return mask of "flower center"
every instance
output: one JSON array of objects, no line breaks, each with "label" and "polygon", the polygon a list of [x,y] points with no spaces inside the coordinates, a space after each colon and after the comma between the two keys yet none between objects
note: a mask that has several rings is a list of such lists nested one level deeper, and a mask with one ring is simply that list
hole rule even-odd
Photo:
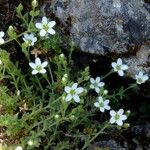
[{"label": "flower center", "polygon": [[73,88],[70,92],[71,95],[75,95],[76,93],[74,89]]},{"label": "flower center", "polygon": [[144,81],[140,78],[138,78],[138,82],[141,83]]},{"label": "flower center", "polygon": [[116,68],[117,70],[121,70],[121,65],[117,65]]},{"label": "flower center", "polygon": [[48,31],[49,28],[47,24],[43,24],[43,29],[46,31]]},{"label": "flower center", "polygon": [[120,115],[118,114],[115,115],[115,120],[119,120],[120,119]]},{"label": "flower center", "polygon": [[42,68],[41,66],[36,66],[35,70],[39,71],[43,69]]},{"label": "flower center", "polygon": [[104,103],[102,102],[98,104],[101,106],[99,107],[104,107]]}]

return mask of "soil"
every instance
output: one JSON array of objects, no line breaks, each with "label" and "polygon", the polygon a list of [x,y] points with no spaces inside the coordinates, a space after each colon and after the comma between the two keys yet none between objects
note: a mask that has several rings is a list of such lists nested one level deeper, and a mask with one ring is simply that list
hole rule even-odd
[{"label": "soil", "polygon": [[[112,131],[96,140],[95,142],[99,142],[111,140],[115,141],[120,147],[125,148],[131,150],[149,150],[150,148],[150,93],[149,91],[150,87],[150,83],[148,83],[144,85],[141,85],[137,91],[133,90],[127,93],[126,97],[121,103],[123,108],[127,110],[131,110],[132,113],[133,111],[133,116],[131,116],[129,120],[130,124],[129,128],[122,131]],[[91,56],[90,54],[86,54],[81,52],[75,52],[73,55],[73,59],[75,63],[73,67],[75,71],[81,69],[82,69],[86,66],[90,66],[90,68],[91,76],[95,77],[107,73],[110,69],[112,59],[112,55],[106,57],[98,56]],[[20,21],[19,20],[15,15],[15,7],[20,3],[22,3],[25,7],[25,12],[29,10],[31,6],[30,4],[30,0],[22,1],[24,0],[0,0],[0,30],[5,31],[7,31],[8,27],[12,24],[16,28],[18,33],[21,33],[23,29],[20,25]],[[110,88],[110,93],[112,89],[116,89],[122,85],[126,87],[130,84],[134,82],[134,80],[127,78],[121,78],[116,75],[112,75],[105,80],[107,84],[108,84]],[[10,52],[12,60],[13,59],[17,59],[22,63],[24,63],[23,56],[24,55],[20,52],[15,50],[18,48],[17,43],[13,42],[4,47]],[[110,146],[106,148],[114,149],[116,148],[114,148]],[[39,1],[40,4],[44,3],[44,1],[40,0],[42,1]],[[149,0],[145,0],[146,2],[150,2]],[[50,16],[53,16],[54,18],[53,14]]]}]

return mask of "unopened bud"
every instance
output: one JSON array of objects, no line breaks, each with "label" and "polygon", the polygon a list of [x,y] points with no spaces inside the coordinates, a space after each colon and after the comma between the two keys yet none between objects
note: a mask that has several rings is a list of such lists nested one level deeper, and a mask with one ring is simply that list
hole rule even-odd
[{"label": "unopened bud", "polygon": [[29,140],[28,143],[29,146],[31,146],[35,143],[31,140]]},{"label": "unopened bud", "polygon": [[38,4],[37,0],[33,0],[32,3],[32,5],[34,8],[38,6]]},{"label": "unopened bud", "polygon": [[104,90],[103,94],[106,95],[108,94],[108,90]]},{"label": "unopened bud", "polygon": [[22,150],[24,149],[20,146],[18,146],[14,149],[17,150]]},{"label": "unopened bud", "polygon": [[57,113],[55,116],[55,119],[58,119],[59,117],[59,115]]},{"label": "unopened bud", "polygon": [[129,128],[130,126],[130,124],[128,123],[124,123],[123,126],[125,128]]}]

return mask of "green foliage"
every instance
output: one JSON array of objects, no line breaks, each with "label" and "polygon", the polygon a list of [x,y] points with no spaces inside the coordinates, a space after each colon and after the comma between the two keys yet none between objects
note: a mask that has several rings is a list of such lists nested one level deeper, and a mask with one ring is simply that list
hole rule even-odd
[{"label": "green foliage", "polygon": [[[21,63],[16,58],[11,61],[9,53],[5,49],[0,49],[0,60],[3,62],[0,65],[0,105],[2,109],[0,117],[0,127],[5,129],[8,137],[9,136],[11,140],[16,138],[18,143],[26,150],[40,149],[40,145],[42,149],[63,150],[67,150],[78,148],[78,145],[81,145],[82,150],[86,149],[106,128],[115,127],[106,120],[100,119],[103,117],[97,117],[98,112],[94,105],[97,95],[111,100],[112,106],[116,107],[120,100],[124,98],[124,93],[126,90],[122,87],[111,95],[104,94],[104,88],[102,88],[98,94],[93,94],[90,90],[89,84],[90,74],[88,65],[83,71],[73,72],[71,66],[73,65],[72,54],[74,50],[74,45],[72,42],[68,47],[69,56],[65,56],[62,52],[61,46],[62,42],[59,34],[51,35],[44,37],[39,36],[38,30],[35,26],[36,21],[35,17],[39,16],[40,12],[37,8],[37,1],[35,0],[32,3],[32,9],[30,12],[24,13],[24,8],[21,3],[16,9],[17,16],[22,20],[22,25],[24,32],[18,35],[14,27],[9,27],[7,34],[9,38],[4,44],[11,42],[16,41],[21,48],[15,50],[17,51],[21,50],[25,55],[22,59],[28,64],[32,62],[31,69],[29,65],[21,67]],[[70,102],[66,100],[67,94],[65,88],[68,88],[75,83],[84,88],[80,95],[80,102],[76,103],[72,98]],[[47,73],[43,74],[42,73],[34,75],[31,74],[31,70],[34,69],[33,56],[42,58],[41,61],[45,60],[48,64],[46,69]],[[36,36],[38,40],[35,45],[29,46],[27,42],[22,42],[22,36],[26,33],[31,33]],[[9,143],[4,143],[10,147],[15,147],[18,145],[9,145]],[[72,90],[71,94],[77,92]]]}]

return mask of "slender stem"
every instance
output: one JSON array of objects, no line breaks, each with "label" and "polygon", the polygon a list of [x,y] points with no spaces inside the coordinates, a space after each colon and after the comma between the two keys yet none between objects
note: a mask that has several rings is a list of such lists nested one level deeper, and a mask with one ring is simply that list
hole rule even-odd
[{"label": "slender stem", "polygon": [[[53,85],[54,81],[54,80],[51,68],[50,63],[48,63],[48,68],[49,70],[52,83]],[[48,58],[47,57],[47,59],[48,59]]]},{"label": "slender stem", "polygon": [[133,89],[132,88],[137,86],[137,84],[135,83],[133,84],[132,84],[127,88],[122,92],[125,92],[129,90],[129,89]]},{"label": "slender stem", "polygon": [[43,89],[43,88],[37,76],[36,77],[37,81],[41,90],[42,93]]},{"label": "slender stem", "polygon": [[112,69],[111,71],[106,74],[106,75],[101,78],[102,81],[104,79],[114,72]]},{"label": "slender stem", "polygon": [[85,143],[82,149],[80,150],[83,150],[87,148],[91,142],[92,142],[105,130],[108,126],[106,123],[103,128],[92,138],[89,142]]}]

